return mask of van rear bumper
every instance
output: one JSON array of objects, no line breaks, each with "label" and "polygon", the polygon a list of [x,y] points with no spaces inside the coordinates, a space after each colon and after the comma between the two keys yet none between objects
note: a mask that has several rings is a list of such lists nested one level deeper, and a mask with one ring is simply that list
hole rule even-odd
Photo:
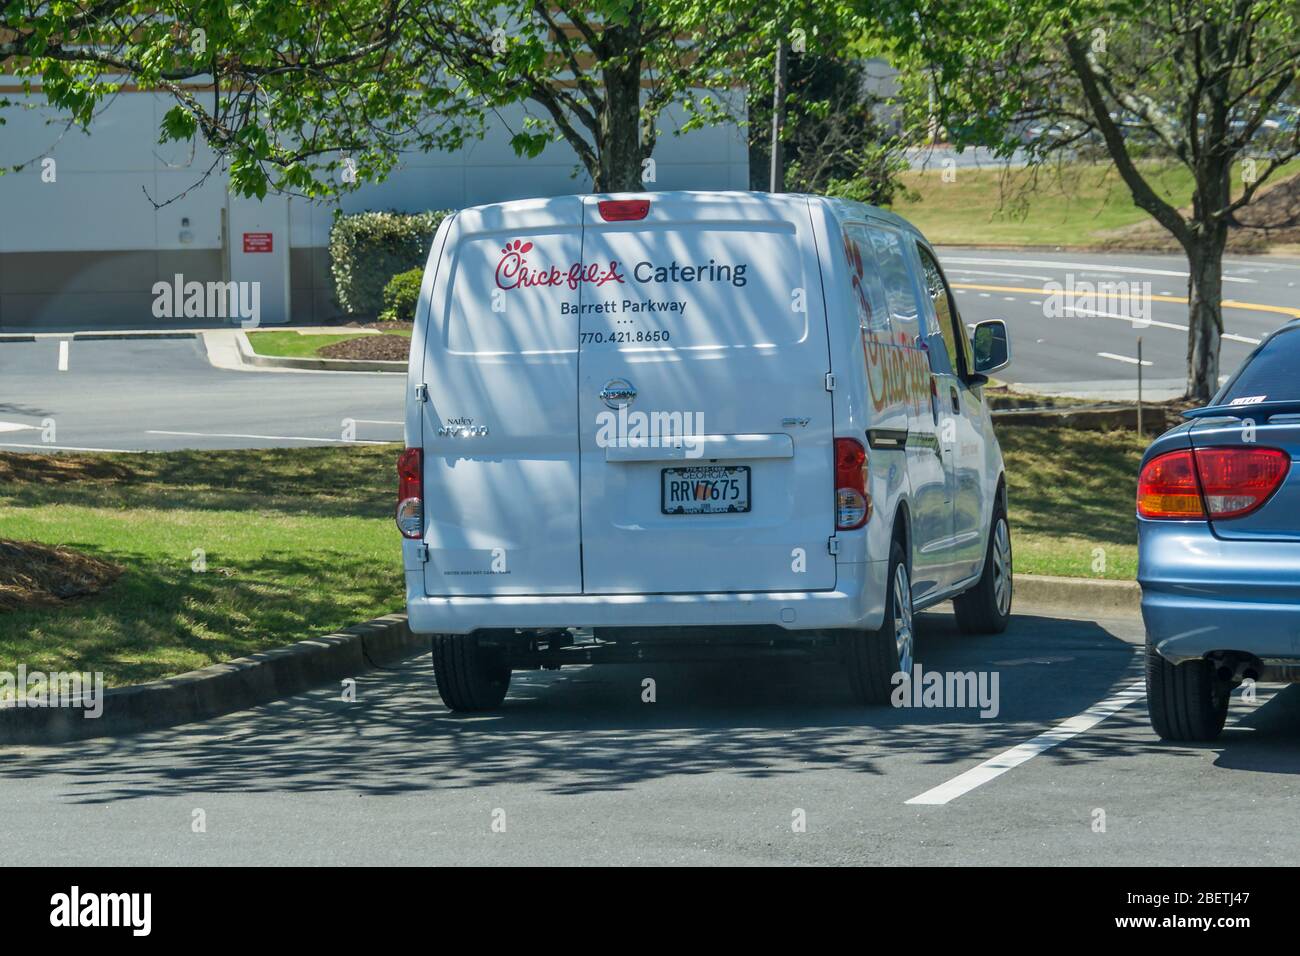
[{"label": "van rear bumper", "polygon": [[408,574],[408,614],[410,629],[416,633],[467,633],[483,628],[656,627],[730,625],[775,625],[792,630],[840,628],[879,628],[883,620],[887,561],[837,565],[837,589],[829,591],[690,594],[549,595],[541,596],[517,595],[432,597],[412,592],[413,575]]}]

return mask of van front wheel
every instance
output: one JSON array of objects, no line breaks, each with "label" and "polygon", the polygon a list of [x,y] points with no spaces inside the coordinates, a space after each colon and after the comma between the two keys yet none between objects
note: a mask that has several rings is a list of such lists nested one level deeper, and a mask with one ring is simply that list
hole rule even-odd
[{"label": "van front wheel", "polygon": [[455,712],[469,712],[490,710],[499,706],[504,699],[509,687],[511,670],[503,648],[483,645],[476,634],[462,635],[434,635],[432,641],[432,660],[438,692],[447,707]]},{"label": "van front wheel", "polygon": [[994,508],[990,529],[989,542],[981,578],[974,586],[953,600],[957,626],[964,634],[996,634],[1005,631],[1011,616],[1013,585],[1012,551],[1009,529],[1004,505],[1000,501]]},{"label": "van front wheel", "polygon": [[893,678],[898,672],[911,673],[914,650],[913,612],[910,576],[902,546],[896,539],[891,546],[884,620],[880,630],[851,632],[845,636],[845,658],[853,696],[858,702],[868,704],[889,704],[894,685]]}]

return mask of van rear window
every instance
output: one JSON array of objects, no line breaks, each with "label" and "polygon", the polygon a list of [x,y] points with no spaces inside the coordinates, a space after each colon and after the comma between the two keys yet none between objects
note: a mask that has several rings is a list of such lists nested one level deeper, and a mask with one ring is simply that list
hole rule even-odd
[{"label": "van rear window", "polygon": [[581,252],[581,233],[577,230],[546,233],[473,235],[461,239],[451,251],[444,314],[432,317],[445,331],[447,347],[451,352],[478,354],[508,354],[571,351],[577,350],[577,319],[567,311],[567,304],[577,298],[576,288],[585,278],[569,272]]},{"label": "van rear window", "polygon": [[[583,281],[568,297],[573,307],[580,308],[583,348],[609,343],[621,348],[780,345],[801,341],[807,334],[808,314],[819,315],[821,300],[820,276],[804,272],[809,256],[800,248],[792,224],[748,221],[712,224],[666,224],[628,229],[588,229],[584,238],[582,268],[597,270],[595,281]],[[618,279],[601,281],[612,267]]]},{"label": "van rear window", "polygon": [[1231,381],[1220,399],[1218,404],[1245,405],[1268,401],[1296,400],[1300,399],[1300,339],[1300,327],[1293,327],[1276,334],[1252,354],[1238,373]]}]

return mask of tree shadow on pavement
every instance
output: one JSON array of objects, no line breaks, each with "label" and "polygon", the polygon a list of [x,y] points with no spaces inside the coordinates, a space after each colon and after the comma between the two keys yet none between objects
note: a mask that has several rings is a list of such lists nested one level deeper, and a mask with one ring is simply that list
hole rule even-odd
[{"label": "tree shadow on pavement", "polygon": [[[429,657],[421,654],[393,668],[358,675],[356,702],[347,703],[330,687],[200,724],[115,739],[92,740],[55,748],[0,750],[0,773],[10,779],[58,775],[67,780],[67,800],[90,804],[201,792],[291,793],[340,791],[385,795],[514,784],[566,795],[616,791],[676,775],[724,774],[756,780],[828,768],[858,773],[886,788],[892,760],[962,769],[1032,737],[1141,678],[1134,645],[1096,623],[1019,615],[1005,635],[983,638],[960,635],[946,613],[920,616],[919,658],[925,670],[998,672],[1000,714],[983,720],[976,709],[863,708],[854,704],[837,666],[742,657],[725,663],[629,665],[566,668],[559,672],[516,672],[507,704],[494,715],[451,715],[436,697]],[[1133,750],[1130,742],[1085,735],[1051,753],[1074,764]],[[657,702],[642,702],[642,680],[655,678]],[[1146,720],[1139,703],[1123,714],[1125,721]]]}]

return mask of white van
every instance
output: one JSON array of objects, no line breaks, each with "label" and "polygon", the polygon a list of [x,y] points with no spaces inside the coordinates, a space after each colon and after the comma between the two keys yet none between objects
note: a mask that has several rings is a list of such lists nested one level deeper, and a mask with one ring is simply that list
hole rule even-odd
[{"label": "white van", "polygon": [[834,647],[858,700],[886,702],[894,673],[913,666],[912,612],[952,597],[964,631],[1001,632],[1011,612],[1011,555],[1002,459],[982,390],[987,374],[1008,364],[1007,328],[998,320],[979,324],[972,345],[932,249],[918,231],[897,216],[860,204],[817,196],[728,192],[665,192],[525,200],[465,209],[442,222],[427,262],[412,341],[397,521],[402,532],[410,628],[432,635],[435,673],[443,701],[454,710],[488,709],[502,702],[513,669],[646,657],[650,653],[745,639]]}]

